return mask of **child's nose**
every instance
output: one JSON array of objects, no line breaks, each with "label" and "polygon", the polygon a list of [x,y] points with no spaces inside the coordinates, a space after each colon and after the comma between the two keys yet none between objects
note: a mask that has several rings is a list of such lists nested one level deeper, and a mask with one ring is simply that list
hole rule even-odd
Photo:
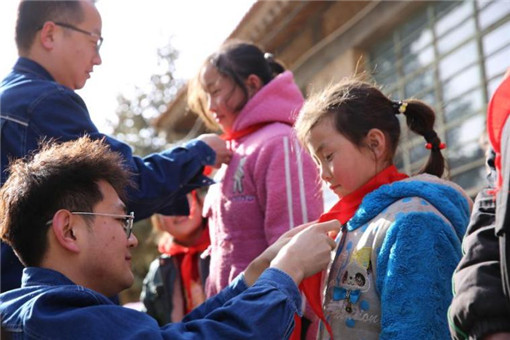
[{"label": "child's nose", "polygon": [[320,171],[320,173],[322,180],[327,181],[329,181],[331,178],[331,174],[328,167],[322,165]]},{"label": "child's nose", "polygon": [[209,99],[208,102],[208,108],[209,112],[215,113],[217,110],[217,106],[214,100]]}]

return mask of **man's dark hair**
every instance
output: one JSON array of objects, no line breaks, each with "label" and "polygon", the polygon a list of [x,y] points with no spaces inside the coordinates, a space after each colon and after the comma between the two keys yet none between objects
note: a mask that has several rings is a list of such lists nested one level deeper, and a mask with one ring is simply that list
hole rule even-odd
[{"label": "man's dark hair", "polygon": [[122,155],[111,150],[104,140],[93,140],[86,136],[75,140],[62,143],[50,142],[43,143],[39,151],[31,156],[11,162],[8,169],[10,176],[0,190],[0,238],[12,246],[20,260],[26,266],[38,266],[46,252],[48,223],[59,209],[66,209],[70,211],[79,211],[92,212],[95,205],[104,199],[97,183],[103,179],[114,188],[121,199],[126,202],[126,189],[132,185],[131,176],[124,163]]},{"label": "man's dark hair", "polygon": [[19,5],[16,26],[16,43],[19,52],[28,52],[33,43],[35,37],[38,30],[41,29],[45,22],[49,21],[62,22],[72,24],[80,24],[84,19],[84,12],[82,6],[81,1],[51,0],[38,1],[30,0],[22,0]]}]

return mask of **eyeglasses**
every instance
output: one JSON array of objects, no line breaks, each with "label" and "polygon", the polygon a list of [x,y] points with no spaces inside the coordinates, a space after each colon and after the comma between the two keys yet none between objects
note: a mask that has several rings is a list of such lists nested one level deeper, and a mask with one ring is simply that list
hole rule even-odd
[{"label": "eyeglasses", "polygon": [[98,39],[96,42],[96,51],[99,52],[99,50],[103,42],[103,37],[102,37],[96,33],[83,30],[74,26],[70,24],[58,22],[54,22],[55,24],[56,25],[73,30],[80,33],[85,34]]},{"label": "eyeglasses", "polygon": [[[134,220],[134,212],[130,212],[129,215],[112,214],[104,213],[82,212],[72,212],[70,213],[74,215],[78,215],[99,216],[112,217],[122,222],[123,224],[123,228],[125,232],[128,239],[129,239],[132,233],[133,226]],[[52,219],[45,223],[47,224],[45,225],[49,225],[52,223]]]},{"label": "eyeglasses", "polygon": [[124,215],[112,214],[104,213],[82,212],[71,212],[71,214],[76,215],[90,215],[99,216],[112,217],[119,220],[123,222],[123,228],[125,232],[128,239],[129,239],[132,233],[134,218],[134,212],[132,212],[128,215]]}]

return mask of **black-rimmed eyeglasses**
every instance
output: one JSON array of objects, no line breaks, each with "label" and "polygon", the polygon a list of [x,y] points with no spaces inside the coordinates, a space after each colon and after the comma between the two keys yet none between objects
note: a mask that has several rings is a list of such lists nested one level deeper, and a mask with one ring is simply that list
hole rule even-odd
[{"label": "black-rimmed eyeglasses", "polygon": [[[129,239],[132,233],[133,226],[134,220],[134,212],[130,212],[128,215],[114,214],[105,213],[83,212],[71,212],[71,214],[76,215],[100,216],[108,217],[112,217],[120,221],[128,239]],[[52,223],[52,220],[49,220],[46,224],[48,225]]]},{"label": "black-rimmed eyeglasses", "polygon": [[103,42],[103,37],[96,33],[87,31],[70,24],[58,22],[54,22],[54,24],[59,26],[73,30],[80,33],[88,35],[94,38],[97,38],[96,45],[96,51],[99,52],[99,50]]}]

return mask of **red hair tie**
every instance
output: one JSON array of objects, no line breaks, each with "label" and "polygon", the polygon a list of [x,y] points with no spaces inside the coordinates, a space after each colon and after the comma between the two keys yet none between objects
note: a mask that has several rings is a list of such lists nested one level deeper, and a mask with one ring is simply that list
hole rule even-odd
[{"label": "red hair tie", "polygon": [[[442,150],[446,148],[446,144],[443,142],[441,142],[437,147],[438,150]],[[432,143],[426,143],[425,146],[425,148],[430,150],[434,148],[433,147]]]}]

